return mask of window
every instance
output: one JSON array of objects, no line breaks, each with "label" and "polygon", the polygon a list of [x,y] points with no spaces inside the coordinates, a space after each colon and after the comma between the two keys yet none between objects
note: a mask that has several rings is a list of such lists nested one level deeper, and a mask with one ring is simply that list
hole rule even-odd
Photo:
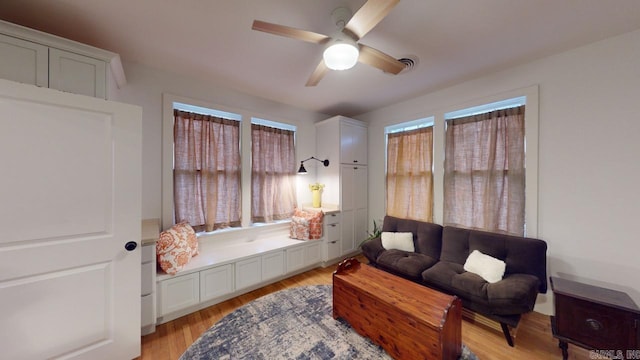
[{"label": "window", "polygon": [[251,187],[252,191],[251,204],[251,220],[255,223],[267,223],[290,218],[297,206],[296,185],[295,127],[264,120],[253,118],[251,126],[251,142],[252,166]]},{"label": "window", "polygon": [[475,228],[524,236],[525,230],[525,98],[517,98],[476,108],[467,109],[446,114],[444,173],[444,224]]},{"label": "window", "polygon": [[[241,184],[240,137],[240,122],[212,115],[210,114],[226,115],[226,113],[180,104],[174,105],[174,121],[173,134],[174,138],[173,187],[173,200],[176,222],[188,221],[197,231],[210,231],[221,228],[241,226]],[[181,110],[188,109],[199,113]]]},{"label": "window", "polygon": [[433,222],[433,174],[432,170],[433,156],[433,117],[404,123],[386,128],[387,138],[386,203],[386,214],[391,216]]},{"label": "window", "polygon": [[[196,228],[200,232],[228,233],[225,237],[238,232],[243,232],[254,226],[266,226],[273,229],[284,229],[292,213],[291,207],[296,205],[296,189],[300,185],[295,176],[284,176],[282,168],[275,168],[276,163],[292,163],[292,173],[296,171],[295,149],[298,139],[302,139],[304,152],[308,152],[310,146],[306,141],[314,138],[315,134],[308,132],[298,132],[300,124],[307,123],[294,120],[281,121],[278,117],[257,113],[253,110],[234,107],[163,93],[162,124],[162,180],[159,184],[162,190],[162,197],[158,200],[154,195],[153,186],[145,187],[148,197],[157,203],[154,208],[162,208],[162,227],[166,228],[186,218],[176,212],[175,181],[174,169],[176,165],[174,130],[175,120],[174,111],[193,113],[200,117],[214,118],[214,123],[222,123],[225,130],[225,142],[219,160],[225,170],[217,168],[218,180],[223,179],[227,182],[217,184],[218,194],[217,200],[213,196],[205,201],[212,206],[210,199],[216,200],[215,214],[217,219]],[[287,133],[289,148],[271,148],[274,158],[264,152],[269,148],[264,142],[260,142],[259,149],[254,149],[259,143],[253,141],[253,129],[256,125],[261,126],[265,135],[280,132]],[[203,179],[202,171],[192,170],[192,176]],[[229,129],[233,129],[233,139],[229,142],[227,136]],[[214,211],[200,215],[200,219],[210,217]],[[199,207],[203,208],[202,214],[208,209],[201,200]],[[260,176],[260,168],[267,170]],[[219,218],[223,214],[228,214],[227,218]],[[264,120],[274,118],[279,121]],[[261,198],[261,192],[266,197]]]}]

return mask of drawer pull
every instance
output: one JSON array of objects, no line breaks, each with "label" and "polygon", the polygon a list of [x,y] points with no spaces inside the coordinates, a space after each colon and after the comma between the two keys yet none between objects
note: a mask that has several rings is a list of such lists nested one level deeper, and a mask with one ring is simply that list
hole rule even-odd
[{"label": "drawer pull", "polygon": [[329,224],[329,226],[334,227],[336,227],[336,224]]},{"label": "drawer pull", "polygon": [[603,326],[601,322],[597,320],[589,318],[585,321],[591,330],[597,331],[601,330]]},{"label": "drawer pull", "polygon": [[337,243],[337,240],[333,240],[335,241],[332,241],[329,243],[333,244]]}]

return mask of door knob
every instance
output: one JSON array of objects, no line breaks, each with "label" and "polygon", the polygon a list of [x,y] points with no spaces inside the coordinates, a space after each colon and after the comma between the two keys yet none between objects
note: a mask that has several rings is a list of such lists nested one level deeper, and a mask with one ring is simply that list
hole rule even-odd
[{"label": "door knob", "polygon": [[136,249],[137,245],[138,244],[134,241],[130,241],[125,244],[125,249],[128,251],[132,251]]}]

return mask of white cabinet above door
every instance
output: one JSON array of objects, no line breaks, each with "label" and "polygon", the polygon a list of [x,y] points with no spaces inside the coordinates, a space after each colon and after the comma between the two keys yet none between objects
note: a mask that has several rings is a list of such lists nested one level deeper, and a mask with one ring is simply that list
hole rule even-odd
[{"label": "white cabinet above door", "polygon": [[40,44],[0,34],[0,78],[2,78],[14,81],[44,87],[48,87],[48,48]]},{"label": "white cabinet above door", "polygon": [[109,98],[107,77],[112,75],[118,87],[126,85],[126,80],[119,55],[111,52],[4,21],[0,20],[0,78],[28,84],[51,88],[67,92],[105,99]]},{"label": "white cabinet above door", "polygon": [[51,48],[49,51],[49,87],[58,90],[100,98],[106,98],[106,65],[104,61],[66,51]]}]

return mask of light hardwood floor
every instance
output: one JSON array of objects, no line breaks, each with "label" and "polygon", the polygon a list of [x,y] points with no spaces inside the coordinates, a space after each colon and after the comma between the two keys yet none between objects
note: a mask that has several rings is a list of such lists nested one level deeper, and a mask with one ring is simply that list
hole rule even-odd
[{"label": "light hardwood floor", "polygon": [[[203,333],[220,319],[237,308],[267,294],[287,288],[305,285],[331,284],[332,280],[331,276],[336,266],[315,269],[278,282],[172,321],[158,326],[156,332],[142,338],[142,351],[141,360],[175,360]],[[462,329],[462,340],[481,360],[506,359],[562,359],[558,343],[551,335],[549,317],[538,313],[532,313],[523,318],[518,329],[514,347],[508,346],[501,332],[489,328],[484,325],[473,323],[463,318]],[[589,359],[589,353],[585,350],[569,345],[569,359]]]}]

